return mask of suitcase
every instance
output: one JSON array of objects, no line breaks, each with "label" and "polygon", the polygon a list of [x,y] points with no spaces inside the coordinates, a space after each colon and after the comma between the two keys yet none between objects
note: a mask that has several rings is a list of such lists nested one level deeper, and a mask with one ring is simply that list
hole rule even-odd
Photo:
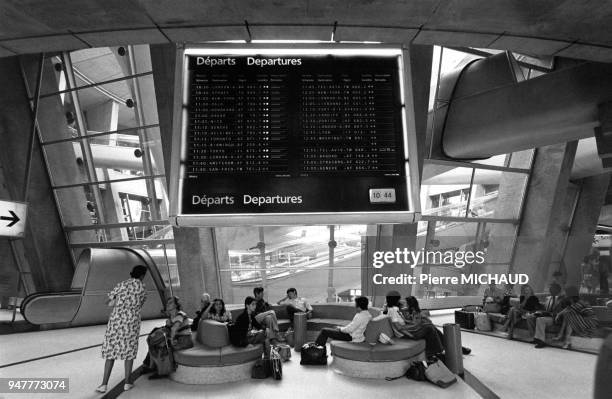
[{"label": "suitcase", "polygon": [[478,312],[474,314],[474,316],[476,329],[480,331],[491,331],[492,329],[491,322],[487,313],[482,312]]},{"label": "suitcase", "polygon": [[475,321],[474,317],[475,313],[473,312],[468,312],[461,310],[456,310],[455,313],[455,323],[460,325],[461,328],[470,329],[474,329],[475,327]]}]

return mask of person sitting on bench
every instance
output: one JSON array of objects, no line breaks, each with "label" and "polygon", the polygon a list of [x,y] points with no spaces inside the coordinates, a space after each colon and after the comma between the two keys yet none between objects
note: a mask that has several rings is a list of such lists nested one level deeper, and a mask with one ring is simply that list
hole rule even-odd
[{"label": "person sitting on bench", "polygon": [[355,304],[357,312],[350,323],[344,327],[340,326],[333,328],[323,328],[314,342],[320,346],[325,346],[328,338],[344,341],[349,341],[357,343],[365,341],[364,333],[367,326],[372,317],[368,310],[369,299],[365,297],[357,297],[355,300]]},{"label": "person sitting on bench", "polygon": [[311,318],[313,309],[311,305],[303,298],[299,298],[297,294],[297,290],[294,288],[290,288],[285,292],[287,292],[287,296],[276,303],[279,305],[286,305],[286,309],[288,314],[291,327],[293,327],[295,313],[306,313],[307,320]]},{"label": "person sitting on bench", "polygon": [[555,324],[555,321],[558,314],[563,308],[564,300],[564,296],[560,294],[562,290],[561,285],[554,283],[552,283],[549,288],[550,296],[546,299],[545,308],[543,312],[535,312],[536,319],[535,322],[535,333],[534,338],[535,348],[542,348],[546,346],[545,337],[546,339],[546,328]]},{"label": "person sitting on bench", "polygon": [[266,337],[270,340],[272,344],[275,344],[277,339],[279,330],[277,318],[269,303],[264,300],[264,287],[255,287],[253,291],[256,302],[256,307],[254,313],[256,321],[266,329]]}]

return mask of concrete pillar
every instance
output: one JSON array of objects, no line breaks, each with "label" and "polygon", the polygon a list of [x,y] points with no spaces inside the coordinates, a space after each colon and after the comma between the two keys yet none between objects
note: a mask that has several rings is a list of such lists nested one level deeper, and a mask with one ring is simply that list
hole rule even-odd
[{"label": "concrete pillar", "polygon": [[563,258],[566,274],[566,284],[576,286],[580,286],[582,275],[580,265],[584,256],[589,254],[593,243],[593,239],[602,207],[610,180],[610,173],[606,173],[581,179],[578,183],[579,185],[579,192],[576,204]]},{"label": "concrete pillar", "polygon": [[567,193],[571,171],[578,142],[571,142],[566,144],[560,144],[543,147],[536,150],[535,159],[532,174],[530,179],[516,243],[515,254],[511,269],[515,273],[527,273],[530,277],[530,283],[537,293],[544,291],[551,274],[551,261],[554,253],[561,253],[559,246],[563,241],[562,237],[564,222],[567,226]]}]

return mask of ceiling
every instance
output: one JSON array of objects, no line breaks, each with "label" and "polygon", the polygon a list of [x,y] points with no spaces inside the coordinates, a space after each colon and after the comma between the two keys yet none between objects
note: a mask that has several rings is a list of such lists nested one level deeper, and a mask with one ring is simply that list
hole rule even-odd
[{"label": "ceiling", "polygon": [[607,62],[612,62],[612,2],[596,0],[423,0],[416,1],[404,0],[218,0],[204,1],[182,0],[5,0],[0,3],[0,56],[127,44],[177,42],[195,42],[220,40],[297,39],[330,40],[334,30],[334,41],[379,41],[393,43],[437,44],[447,46],[506,49],[528,54],[561,56]]}]

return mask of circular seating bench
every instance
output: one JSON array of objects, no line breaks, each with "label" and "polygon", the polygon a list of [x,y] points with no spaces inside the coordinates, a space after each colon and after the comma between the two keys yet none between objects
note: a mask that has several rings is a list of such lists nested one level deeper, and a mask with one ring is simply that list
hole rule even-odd
[{"label": "circular seating bench", "polygon": [[365,331],[366,341],[362,343],[355,343],[335,340],[330,342],[331,352],[333,356],[332,367],[338,373],[352,377],[382,379],[386,377],[398,377],[404,375],[414,361],[425,360],[425,341],[393,338],[394,344],[388,345],[379,343],[378,338],[381,332],[390,337],[394,337],[389,319],[385,316],[380,316],[371,320]]},{"label": "circular seating bench", "polygon": [[262,345],[242,347],[235,347],[230,344],[228,330],[225,324],[209,320],[200,320],[197,333],[194,333],[194,347],[189,349],[174,352],[174,356],[177,367],[176,371],[170,375],[171,380],[187,384],[215,384],[232,382],[251,378],[251,370],[255,361],[262,357],[263,350]]}]

